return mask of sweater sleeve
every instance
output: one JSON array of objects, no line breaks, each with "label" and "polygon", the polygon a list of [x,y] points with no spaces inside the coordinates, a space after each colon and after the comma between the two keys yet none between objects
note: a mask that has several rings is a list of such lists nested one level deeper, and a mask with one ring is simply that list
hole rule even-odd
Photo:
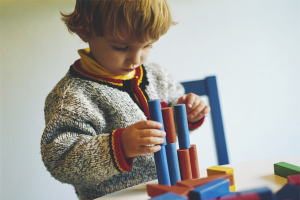
[{"label": "sweater sleeve", "polygon": [[45,116],[46,124],[41,141],[41,154],[43,162],[47,169],[54,178],[64,183],[68,183],[77,186],[89,186],[98,184],[102,181],[107,180],[118,174],[129,171],[133,165],[133,158],[125,159],[123,154],[121,145],[122,125],[114,123],[111,119],[107,119],[109,110],[102,110],[107,105],[98,106],[105,103],[107,100],[98,101],[94,99],[100,98],[99,95],[88,82],[75,82],[73,77],[67,76],[62,79],[48,96],[45,105]]},{"label": "sweater sleeve", "polygon": [[122,150],[120,142],[120,137],[122,133],[122,129],[115,130],[111,133],[107,133],[96,135],[94,128],[89,124],[66,117],[57,115],[48,122],[44,131],[41,143],[41,152],[43,161],[47,169],[53,177],[62,182],[71,184],[75,186],[83,186],[94,185],[119,173],[129,171],[132,167],[133,159],[125,159]]}]

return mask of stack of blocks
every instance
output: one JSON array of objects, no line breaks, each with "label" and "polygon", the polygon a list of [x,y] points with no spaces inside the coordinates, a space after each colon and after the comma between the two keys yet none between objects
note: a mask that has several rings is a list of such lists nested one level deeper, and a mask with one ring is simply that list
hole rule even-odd
[{"label": "stack of blocks", "polygon": [[[162,130],[166,130],[166,142],[161,145],[161,150],[155,153],[154,153],[157,175],[158,179],[158,183],[162,185],[176,185],[176,182],[182,180],[188,180],[200,177],[197,154],[196,145],[190,145],[189,133],[188,126],[185,104],[179,104],[174,106],[174,113],[172,107],[161,108],[160,102],[157,98],[156,100],[149,100],[148,103],[150,115],[151,120],[157,121],[163,124]],[[177,139],[176,134],[176,130],[178,135],[179,145],[178,151],[176,145]],[[175,127],[175,123],[176,121],[176,128]],[[174,120],[175,115],[175,122]]]},{"label": "stack of blocks", "polygon": [[196,146],[190,144],[186,113],[186,109],[184,104],[175,105],[174,108],[176,127],[179,143],[179,150],[176,149],[176,134],[173,116],[173,110],[171,107],[161,108],[159,100],[150,100],[148,102],[151,120],[157,121],[163,124],[162,130],[166,131],[166,142],[161,145],[162,149],[154,154],[158,180],[158,184],[147,184],[147,193],[154,200],[243,200],[300,200],[300,167],[283,162],[274,164],[274,168],[275,174],[287,178],[288,183],[280,190],[275,194],[267,187],[258,188],[239,192],[235,192],[234,173],[232,168],[220,166],[214,166],[207,169],[207,177],[200,178],[197,155]]}]

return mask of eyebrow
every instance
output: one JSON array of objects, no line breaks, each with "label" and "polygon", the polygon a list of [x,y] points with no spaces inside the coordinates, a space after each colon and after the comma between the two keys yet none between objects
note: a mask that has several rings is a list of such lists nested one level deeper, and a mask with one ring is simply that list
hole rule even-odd
[{"label": "eyebrow", "polygon": [[[124,42],[116,40],[117,39],[108,39],[108,42],[112,44],[121,45],[132,46],[136,46],[128,43],[129,42],[124,41]],[[144,44],[147,45],[151,45],[156,41],[151,41],[151,42]]]}]

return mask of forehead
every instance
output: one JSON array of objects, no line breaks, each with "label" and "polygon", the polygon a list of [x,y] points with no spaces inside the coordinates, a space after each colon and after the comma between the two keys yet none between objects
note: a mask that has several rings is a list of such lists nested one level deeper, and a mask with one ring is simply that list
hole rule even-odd
[{"label": "forehead", "polygon": [[115,35],[115,37],[106,37],[108,42],[111,43],[123,44],[130,45],[140,45],[152,43],[156,41],[156,40],[151,39],[151,37],[147,37],[150,39],[145,39],[144,41],[140,41],[140,38],[136,36],[136,33],[131,32],[127,24],[123,21],[124,22],[121,22],[119,27],[117,29],[118,36]]}]

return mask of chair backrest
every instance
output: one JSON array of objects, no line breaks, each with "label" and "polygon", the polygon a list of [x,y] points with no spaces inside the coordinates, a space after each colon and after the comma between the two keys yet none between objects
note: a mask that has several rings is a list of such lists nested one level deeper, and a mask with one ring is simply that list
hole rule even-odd
[{"label": "chair backrest", "polygon": [[219,166],[220,165],[229,164],[229,162],[226,142],[221,112],[219,97],[218,92],[216,78],[215,76],[209,76],[211,77],[207,77],[203,80],[199,80],[186,82],[182,82],[183,87],[184,86],[186,94],[190,93],[194,93],[200,96],[206,95],[208,97],[210,108],[211,106],[211,114],[214,136],[215,142],[218,161]]}]

